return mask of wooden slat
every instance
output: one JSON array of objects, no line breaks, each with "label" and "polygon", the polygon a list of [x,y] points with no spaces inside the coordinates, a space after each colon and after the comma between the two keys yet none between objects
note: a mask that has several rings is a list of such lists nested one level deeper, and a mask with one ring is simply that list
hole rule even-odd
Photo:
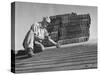
[{"label": "wooden slat", "polygon": [[15,68],[16,73],[20,73],[35,72],[53,71],[69,70],[84,69],[88,69],[97,68],[97,46],[93,44],[93,45],[84,44],[84,45],[73,46],[71,47],[66,47],[58,49],[55,48],[51,49],[45,51],[35,55],[34,57],[20,60],[18,59],[16,59]]}]

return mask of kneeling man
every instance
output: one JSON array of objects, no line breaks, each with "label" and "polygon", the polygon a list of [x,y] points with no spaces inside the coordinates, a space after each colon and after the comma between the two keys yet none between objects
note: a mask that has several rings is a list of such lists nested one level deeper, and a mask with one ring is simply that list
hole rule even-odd
[{"label": "kneeling man", "polygon": [[48,31],[46,29],[47,26],[50,22],[50,18],[48,17],[44,17],[42,21],[37,23],[33,24],[25,37],[24,41],[23,42],[23,46],[25,49],[26,50],[27,50],[29,56],[33,56],[34,54],[34,44],[37,44],[41,46],[42,50],[44,50],[44,47],[42,43],[42,40],[46,39],[53,43],[57,48],[59,48],[59,44],[52,40],[49,35]]}]

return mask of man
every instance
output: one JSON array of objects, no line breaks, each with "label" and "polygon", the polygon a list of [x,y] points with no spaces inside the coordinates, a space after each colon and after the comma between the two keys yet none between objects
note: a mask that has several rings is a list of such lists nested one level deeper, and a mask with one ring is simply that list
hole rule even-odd
[{"label": "man", "polygon": [[53,43],[57,48],[59,48],[59,44],[52,40],[49,35],[48,31],[46,29],[47,26],[50,22],[50,18],[48,17],[44,17],[42,21],[38,23],[33,24],[27,34],[25,38],[23,44],[23,48],[24,46],[25,50],[27,50],[29,56],[33,56],[34,54],[34,44],[37,44],[41,46],[42,50],[44,50],[45,49],[42,43],[42,40],[46,39]]}]

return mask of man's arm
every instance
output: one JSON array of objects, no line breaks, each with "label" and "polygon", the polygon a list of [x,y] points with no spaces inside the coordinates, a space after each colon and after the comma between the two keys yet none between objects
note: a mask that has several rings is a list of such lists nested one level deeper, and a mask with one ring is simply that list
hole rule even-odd
[{"label": "man's arm", "polygon": [[48,32],[45,28],[44,31],[44,33],[45,39],[49,39],[50,37]]},{"label": "man's arm", "polygon": [[50,37],[48,32],[45,28],[45,32],[46,36],[45,34],[46,38],[47,39],[52,43],[58,48],[60,48],[60,44],[51,39],[51,37]]},{"label": "man's arm", "polygon": [[45,29],[45,38],[49,40],[49,41],[55,45],[57,45],[57,44],[54,40],[53,41],[49,35],[48,31]]}]

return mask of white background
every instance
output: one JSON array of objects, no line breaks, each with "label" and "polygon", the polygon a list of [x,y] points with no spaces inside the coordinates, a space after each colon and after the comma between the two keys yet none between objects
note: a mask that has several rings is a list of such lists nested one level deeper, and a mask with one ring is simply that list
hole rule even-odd
[{"label": "white background", "polygon": [[[19,1],[17,0],[1,0],[0,3],[0,75],[14,75],[14,74],[10,72],[10,62],[11,64],[10,59],[11,61],[10,57],[11,41],[11,10],[10,3],[14,1]],[[20,1],[35,2],[50,3],[64,4],[79,5],[85,5],[94,6],[98,6],[98,35],[99,35],[98,38],[98,43],[100,40],[99,38],[100,38],[99,32],[100,28],[99,30],[100,25],[99,24],[100,24],[99,19],[100,21],[100,14],[99,16],[100,10],[100,0],[18,0]],[[23,75],[52,75],[50,74],[59,75],[76,75],[74,74],[81,75],[98,75],[100,72],[100,68],[96,69],[84,70],[76,70],[64,71],[48,72],[32,73],[20,74]],[[100,61],[100,48],[98,45],[98,58],[99,60],[97,61]],[[99,63],[98,66],[100,66]]]}]

